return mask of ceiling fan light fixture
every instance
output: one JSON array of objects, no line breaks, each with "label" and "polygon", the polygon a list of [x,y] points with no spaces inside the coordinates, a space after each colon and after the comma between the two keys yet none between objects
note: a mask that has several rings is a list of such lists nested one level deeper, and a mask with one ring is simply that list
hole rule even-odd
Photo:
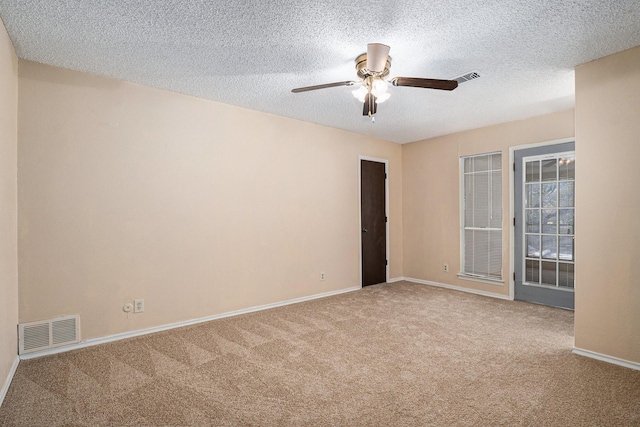
[{"label": "ceiling fan light fixture", "polygon": [[352,91],[353,96],[359,101],[363,103],[363,115],[369,117],[373,120],[373,116],[376,112],[377,104],[384,102],[391,97],[388,91],[389,85],[452,91],[458,86],[458,81],[425,78],[403,77],[396,77],[387,82],[391,63],[390,50],[389,46],[377,43],[367,44],[367,52],[359,55],[355,60],[356,74],[360,80],[358,82],[350,81],[337,82],[291,89],[293,93],[303,92],[336,87],[358,85],[357,89]]},{"label": "ceiling fan light fixture", "polygon": [[371,91],[377,98],[387,93],[388,85],[388,84],[385,80],[378,78],[374,79],[371,85],[372,86]]},{"label": "ceiling fan light fixture", "polygon": [[368,92],[367,88],[363,85],[362,85],[357,89],[352,91],[353,96],[360,102],[364,102],[366,96]]},{"label": "ceiling fan light fixture", "polygon": [[389,99],[390,95],[388,91],[389,84],[384,79],[370,77],[364,81],[360,87],[352,92],[354,97],[361,102],[364,102],[367,94],[369,92],[375,96],[378,104],[385,101],[385,100]]}]

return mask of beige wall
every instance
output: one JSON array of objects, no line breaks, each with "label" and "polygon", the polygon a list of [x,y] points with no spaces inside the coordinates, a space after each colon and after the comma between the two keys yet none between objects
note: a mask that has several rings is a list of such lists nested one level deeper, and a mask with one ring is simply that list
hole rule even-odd
[{"label": "beige wall", "polygon": [[[562,112],[449,135],[403,145],[403,154],[404,277],[424,280],[506,296],[509,295],[509,260],[511,255],[509,210],[511,201],[509,191],[509,147],[573,137],[574,127],[574,111]],[[504,286],[458,279],[457,274],[460,270],[460,199],[459,160],[461,156],[502,151],[503,167],[503,269]],[[449,272],[443,272],[444,263],[449,264]]]},{"label": "beige wall", "polygon": [[[510,248],[508,148],[574,136],[573,110],[435,138],[402,146],[329,128],[82,73],[21,61],[19,79],[19,224],[20,322],[80,313],[84,339],[165,324],[359,285],[357,172],[358,154],[390,160],[390,278],[403,276],[508,296]],[[577,240],[576,347],[640,363],[640,289],[633,280],[639,276],[640,193],[630,190],[640,179],[637,166],[640,100],[640,47],[577,67],[576,80],[577,219],[581,230]],[[503,264],[504,287],[459,279],[459,157],[499,150],[503,152],[504,211]],[[17,60],[3,27],[0,36],[0,169],[1,295],[0,326],[0,374],[7,372],[15,357],[15,324],[17,320],[16,223],[16,136]],[[126,315],[120,307],[136,298],[145,298],[146,313]],[[319,271],[326,271],[327,281],[319,281]],[[444,262],[450,265],[450,273],[442,272]]]},{"label": "beige wall", "polygon": [[[19,224],[20,322],[80,313],[83,339],[136,330],[360,285],[359,244],[358,155],[389,159],[390,199],[390,277],[402,276],[402,183],[401,146],[347,132],[173,93],[21,60],[19,78]],[[121,306],[138,298],[145,299],[145,313],[126,315]],[[326,281],[319,281],[320,271],[326,272]]]},{"label": "beige wall", "polygon": [[18,84],[18,60],[4,26],[0,20],[0,390],[2,389],[17,355],[17,343],[16,326],[18,318],[17,237],[17,118]]},{"label": "beige wall", "polygon": [[629,50],[576,67],[576,121],[577,157],[576,220],[580,231],[576,241],[576,286],[575,345],[579,348],[640,363],[640,189],[640,168],[638,164],[640,156],[640,47]]}]

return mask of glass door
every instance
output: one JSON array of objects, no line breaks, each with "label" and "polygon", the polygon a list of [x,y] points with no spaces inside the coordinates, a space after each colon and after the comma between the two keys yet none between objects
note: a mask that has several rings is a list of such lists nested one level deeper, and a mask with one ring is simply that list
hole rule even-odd
[{"label": "glass door", "polygon": [[574,221],[575,155],[571,153],[542,157],[527,158],[523,159],[525,173],[524,195],[524,217],[525,227],[524,280],[524,285],[545,286],[569,290],[574,289],[574,242],[575,230]]},{"label": "glass door", "polygon": [[516,156],[516,216],[515,221],[516,227],[515,298],[527,301],[568,308],[574,308],[575,268],[575,151],[562,151],[562,146],[540,147],[536,153],[522,153]]}]

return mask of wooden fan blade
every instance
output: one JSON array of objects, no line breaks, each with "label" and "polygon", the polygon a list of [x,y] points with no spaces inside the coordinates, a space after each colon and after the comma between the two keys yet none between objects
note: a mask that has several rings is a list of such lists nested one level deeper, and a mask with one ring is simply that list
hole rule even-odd
[{"label": "wooden fan blade", "polygon": [[291,92],[296,93],[309,91],[328,88],[343,86],[350,86],[354,84],[354,81],[344,81],[342,82],[337,82],[317,85],[297,88],[292,89]]},{"label": "wooden fan blade", "polygon": [[404,86],[422,88],[445,90],[453,90],[458,87],[458,82],[455,80],[446,80],[434,79],[420,78],[400,77],[396,77],[391,81],[394,86]]},{"label": "wooden fan blade", "polygon": [[377,107],[376,97],[371,93],[367,93],[365,96],[364,104],[363,109],[363,116],[370,116],[376,113]]}]

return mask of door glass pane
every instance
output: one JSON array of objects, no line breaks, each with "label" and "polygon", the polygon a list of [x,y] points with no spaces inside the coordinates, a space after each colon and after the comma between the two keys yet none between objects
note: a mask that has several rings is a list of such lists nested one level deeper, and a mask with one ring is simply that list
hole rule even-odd
[{"label": "door glass pane", "polygon": [[559,180],[575,180],[575,158],[563,158],[559,159]]},{"label": "door glass pane", "polygon": [[542,207],[557,207],[557,198],[558,194],[557,189],[557,183],[553,182],[554,183],[546,183],[542,184]]},{"label": "door glass pane", "polygon": [[542,161],[542,181],[553,181],[557,180],[557,159],[547,159]]},{"label": "door glass pane", "polygon": [[559,209],[559,234],[563,235],[564,234],[575,234],[574,225],[574,209]]},{"label": "door glass pane", "polygon": [[536,260],[526,260],[525,281],[531,283],[539,283],[539,266],[540,262]]},{"label": "door glass pane", "polygon": [[557,259],[557,236],[542,236],[542,258],[549,259]]},{"label": "door glass pane", "polygon": [[557,234],[557,210],[553,209],[542,209],[542,232],[545,234]]},{"label": "door glass pane", "polygon": [[559,259],[567,261],[574,261],[574,241],[573,237],[565,237],[561,236],[559,239]]},{"label": "door glass pane", "polygon": [[540,233],[540,209],[526,209],[526,228],[525,232],[530,233]]},{"label": "door glass pane", "polygon": [[540,258],[540,235],[526,235],[527,257]]},{"label": "door glass pane", "polygon": [[574,264],[568,263],[560,263],[559,265],[558,286],[563,287],[570,288],[574,288]]},{"label": "door glass pane", "polygon": [[574,207],[574,182],[559,182],[559,207]]},{"label": "door glass pane", "polygon": [[548,262],[542,261],[542,271],[541,284],[556,286],[556,262]]},{"label": "door glass pane", "polygon": [[525,201],[525,207],[529,208],[533,208],[540,207],[540,184],[536,183],[532,184],[526,184],[525,189],[526,194]]},{"label": "door glass pane", "polygon": [[536,182],[540,180],[540,162],[538,161],[533,161],[529,162],[526,162],[526,181],[524,182]]}]

